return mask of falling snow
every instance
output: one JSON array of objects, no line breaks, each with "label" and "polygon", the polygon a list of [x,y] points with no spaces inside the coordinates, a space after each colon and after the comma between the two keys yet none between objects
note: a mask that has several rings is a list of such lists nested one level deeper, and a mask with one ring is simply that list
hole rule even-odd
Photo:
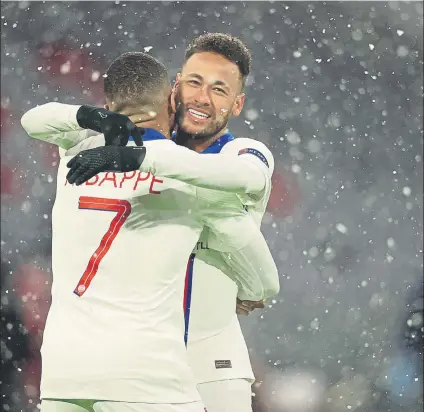
[{"label": "falling snow", "polygon": [[49,146],[29,139],[20,126],[20,116],[31,107],[51,101],[73,104],[103,104],[102,88],[105,68],[122,52],[143,50],[155,56],[167,65],[171,79],[179,71],[188,41],[204,31],[224,31],[241,37],[253,52],[252,70],[246,81],[244,110],[239,118],[231,120],[230,129],[235,136],[254,137],[267,144],[274,154],[275,166],[272,195],[262,228],[280,271],[281,292],[265,310],[240,319],[255,365],[255,412],[265,412],[264,402],[271,412],[309,412],[309,408],[318,412],[422,412],[422,327],[423,323],[422,272],[422,73],[423,67],[422,2],[331,2],[325,5],[315,2],[153,2],[147,3],[91,2],[20,2],[2,2],[2,177],[2,337],[1,346],[7,395],[2,400],[2,410],[34,412],[40,410],[37,378],[40,368],[37,352],[48,306],[51,277],[51,215],[55,193],[58,152]]}]

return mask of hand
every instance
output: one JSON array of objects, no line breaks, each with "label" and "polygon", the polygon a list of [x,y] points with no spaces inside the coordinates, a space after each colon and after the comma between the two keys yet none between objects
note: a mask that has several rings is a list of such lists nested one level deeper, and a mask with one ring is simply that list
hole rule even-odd
[{"label": "hand", "polygon": [[79,186],[101,172],[105,172],[109,171],[116,172],[127,172],[139,169],[144,159],[146,151],[146,147],[123,147],[105,146],[83,151],[71,159],[66,165],[70,169],[67,175],[67,179],[70,184],[75,184]]},{"label": "hand", "polygon": [[105,146],[126,146],[130,137],[132,137],[137,146],[143,146],[142,134],[144,134],[144,129],[137,127],[127,116],[98,107],[89,105],[83,105],[78,109],[76,118],[80,127],[97,131],[105,136]]},{"label": "hand", "polygon": [[250,312],[251,312],[256,309],[261,309],[265,308],[264,301],[246,301],[248,300],[242,301],[237,298],[236,313],[239,315],[243,315],[248,316]]}]

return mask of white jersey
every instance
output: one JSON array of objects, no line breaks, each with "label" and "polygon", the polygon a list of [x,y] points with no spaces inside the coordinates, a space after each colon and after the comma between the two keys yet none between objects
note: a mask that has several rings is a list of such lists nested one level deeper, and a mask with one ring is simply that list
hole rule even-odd
[{"label": "white jersey", "polygon": [[[46,324],[41,352],[43,357],[41,391],[42,398],[59,398],[102,399],[131,402],[184,403],[199,399],[191,372],[187,364],[186,353],[183,341],[184,323],[181,309],[183,305],[184,277],[180,275],[186,260],[201,232],[204,224],[196,206],[196,191],[194,187],[174,180],[158,178],[143,172],[116,173],[103,173],[79,187],[66,184],[67,163],[73,156],[65,156],[60,161],[56,199],[53,210],[52,267],[53,271],[52,304]],[[166,140],[149,144],[170,144]]]},{"label": "white jersey", "polygon": [[[205,225],[209,228],[211,235],[207,241],[224,255],[223,262],[233,268],[240,262],[239,276],[234,278],[242,291],[259,299],[268,293],[276,293],[276,269],[262,236],[258,237],[253,220],[236,201],[225,211],[217,196],[168,177],[176,173],[175,164],[179,162],[170,146],[177,146],[169,140],[146,141],[146,167],[155,167],[164,172],[160,175],[147,170],[124,173],[101,173],[79,187],[66,184],[67,162],[79,151],[104,144],[103,135],[88,137],[86,131],[78,130],[74,109],[62,113],[59,109],[45,112],[43,106],[21,121],[29,134],[53,143],[58,141],[69,150],[61,150],[56,199],[53,211],[53,270],[52,303],[46,324],[42,348],[42,371],[41,398],[78,399],[98,399],[129,402],[162,403],[185,403],[199,400],[194,378],[188,364],[184,341],[184,266]],[[254,275],[245,283],[243,261],[256,253]],[[262,272],[273,274],[274,282],[261,284]],[[171,170],[166,176],[166,153],[172,155]],[[214,171],[205,184],[208,188],[216,183]],[[235,255],[234,264],[230,260],[227,251]],[[267,262],[258,263],[267,254]],[[69,141],[79,142],[70,148]],[[199,172],[196,178],[203,179],[199,167]],[[164,157],[159,156],[163,146]],[[181,170],[187,164],[184,158]],[[159,158],[153,161],[155,152]],[[228,246],[226,250],[221,238]]]},{"label": "white jersey", "polygon": [[[254,378],[247,349],[238,320],[236,313],[236,300],[238,292],[237,285],[226,275],[216,267],[203,261],[209,253],[207,238],[202,236],[193,253],[197,256],[193,261],[191,270],[187,272],[192,278],[192,287],[189,328],[186,332],[189,363],[195,374],[197,382],[201,383],[225,379],[248,379],[253,382]],[[248,138],[238,138],[223,145],[222,152],[246,153],[256,151],[256,161],[263,163],[265,158],[267,175],[270,182],[274,168],[274,162],[272,154],[263,143]],[[259,228],[266,209],[270,194],[269,189],[260,201],[245,207],[254,218]],[[231,195],[226,194],[226,203],[232,203]]]}]

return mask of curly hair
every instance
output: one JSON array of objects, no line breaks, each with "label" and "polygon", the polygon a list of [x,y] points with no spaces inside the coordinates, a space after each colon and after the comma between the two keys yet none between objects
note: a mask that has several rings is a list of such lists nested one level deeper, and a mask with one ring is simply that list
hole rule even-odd
[{"label": "curly hair", "polygon": [[239,38],[223,33],[207,33],[194,38],[187,48],[185,54],[185,62],[192,56],[197,53],[210,52],[218,54],[235,63],[238,67],[244,85],[246,79],[250,72],[252,59],[251,53],[243,42]]}]

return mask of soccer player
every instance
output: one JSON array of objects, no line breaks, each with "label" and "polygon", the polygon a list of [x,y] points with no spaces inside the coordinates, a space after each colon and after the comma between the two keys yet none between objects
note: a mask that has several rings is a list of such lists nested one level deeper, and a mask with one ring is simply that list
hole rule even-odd
[{"label": "soccer player", "polygon": [[[191,182],[200,187],[219,189],[253,198],[261,198],[269,189],[269,183],[262,169],[245,156],[207,157],[177,146],[169,139],[170,87],[166,69],[154,59],[140,52],[119,57],[108,70],[105,82],[105,95],[111,111],[85,106],[72,106],[51,103],[31,110],[22,117],[22,124],[29,135],[59,145],[61,158],[58,172],[57,195],[52,215],[53,233],[53,269],[52,302],[43,339],[42,410],[64,412],[192,412],[203,411],[187,361],[183,338],[184,322],[181,310],[185,280],[183,268],[204,227],[211,232],[207,242],[221,254],[239,288],[239,297],[256,300],[278,293],[278,275],[267,246],[251,218],[237,201],[224,208],[218,190],[203,190],[176,180],[191,171]],[[67,165],[74,155],[92,147],[99,148],[84,151],[113,157],[112,163],[121,166],[122,173],[109,172],[98,174],[83,184],[73,186],[66,181]],[[119,117],[114,111],[138,117],[137,125],[145,127],[144,146],[112,147],[104,144],[116,144],[110,136],[125,139],[128,131],[139,145],[141,138],[124,116]],[[172,168],[173,179],[155,172],[161,155],[193,160],[189,168]],[[145,172],[133,169],[137,151],[142,152],[151,171]],[[97,130],[94,135],[86,129]]]},{"label": "soccer player", "polygon": [[[258,160],[266,159],[270,167],[265,169],[270,179],[273,172],[274,161],[268,149],[260,142],[250,139],[234,138],[228,130],[228,121],[231,116],[236,116],[241,112],[244,100],[243,87],[251,66],[251,55],[245,45],[238,39],[228,35],[219,33],[208,33],[195,38],[187,48],[181,73],[177,75],[175,88],[177,108],[176,118],[179,130],[187,134],[185,139],[180,139],[179,143],[201,153],[225,153],[229,151],[245,151]],[[207,244],[199,243],[199,250],[193,263],[193,279],[192,296],[188,334],[188,351],[189,363],[195,374],[198,384],[198,390],[209,412],[251,412],[252,408],[251,388],[254,378],[246,344],[236,314],[237,285],[215,266],[205,262],[213,262],[211,256],[214,252],[207,250]],[[259,227],[270,196],[268,192],[259,202],[249,202],[247,208]],[[246,302],[246,306],[239,304],[239,313],[247,314],[251,310],[262,305]]]}]

